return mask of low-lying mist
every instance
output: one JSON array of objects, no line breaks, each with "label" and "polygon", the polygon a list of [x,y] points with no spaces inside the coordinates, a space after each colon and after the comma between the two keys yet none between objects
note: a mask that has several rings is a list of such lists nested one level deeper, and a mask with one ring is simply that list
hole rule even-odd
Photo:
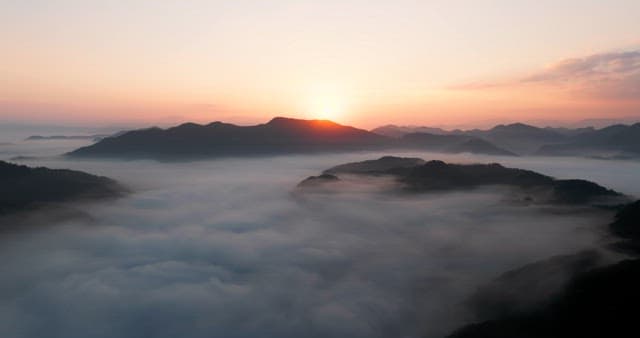
[{"label": "low-lying mist", "polygon": [[[481,284],[508,270],[539,259],[601,246],[603,228],[610,214],[548,206],[522,206],[506,203],[500,189],[400,197],[358,190],[343,193],[298,195],[292,193],[299,181],[339,163],[375,158],[381,154],[361,153],[352,154],[211,160],[187,163],[72,161],[48,158],[27,164],[71,168],[116,178],[136,191],[130,196],[111,202],[72,206],[86,217],[49,221],[44,213],[21,221],[32,225],[25,230],[6,233],[0,239],[0,337],[438,337],[463,324],[467,317],[462,302]],[[565,178],[586,178],[629,194],[640,193],[640,187],[629,186],[625,173],[632,176],[634,163],[619,166],[609,161],[493,158],[413,153],[423,158],[459,162],[499,162]]]}]

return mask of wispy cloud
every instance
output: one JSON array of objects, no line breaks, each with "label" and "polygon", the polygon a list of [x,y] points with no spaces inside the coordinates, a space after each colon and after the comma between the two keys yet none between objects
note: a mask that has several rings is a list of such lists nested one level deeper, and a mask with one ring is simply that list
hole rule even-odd
[{"label": "wispy cloud", "polygon": [[568,58],[552,64],[543,69],[525,76],[499,81],[476,82],[457,85],[450,87],[450,89],[461,90],[480,90],[503,89],[509,87],[517,87],[531,85],[547,86],[565,90],[573,95],[618,100],[635,100],[640,99],[640,49],[631,51],[602,53],[579,58]]}]

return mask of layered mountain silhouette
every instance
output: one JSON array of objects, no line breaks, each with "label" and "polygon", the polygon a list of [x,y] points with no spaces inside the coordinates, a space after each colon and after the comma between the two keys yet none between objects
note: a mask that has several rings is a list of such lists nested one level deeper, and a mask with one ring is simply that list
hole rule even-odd
[{"label": "layered mountain silhouette", "polygon": [[240,126],[219,122],[215,122],[205,125],[187,123],[167,129],[153,128],[130,131],[102,139],[95,144],[72,151],[67,155],[77,157],[148,158],[170,160],[227,156],[239,156],[310,153],[344,151],[394,149],[421,150],[450,153],[460,153],[464,152],[495,155],[513,156],[515,154],[476,137],[463,135],[439,135],[424,133],[415,133],[398,138],[393,138],[356,128],[342,125],[326,120],[306,120],[277,117],[265,124],[250,126]]},{"label": "layered mountain silhouette", "polygon": [[145,158],[167,160],[194,159],[227,156],[246,156],[288,154],[307,154],[325,152],[396,149],[451,153],[470,153],[503,156],[530,155],[611,156],[640,156],[639,135],[640,123],[632,126],[618,125],[601,129],[587,128],[572,129],[564,128],[540,128],[520,123],[502,125],[486,130],[459,130],[447,131],[438,128],[385,126],[369,131],[339,124],[326,120],[307,120],[278,117],[264,124],[249,126],[240,126],[216,121],[206,125],[188,123],[165,129],[155,127],[125,132],[101,139],[95,144],[78,149],[66,155],[78,157]]},{"label": "layered mountain silhouette", "polygon": [[[521,337],[581,338],[588,337],[634,337],[637,333],[637,308],[640,301],[640,259],[635,258],[604,266],[600,257],[595,252],[583,252],[572,255],[556,257],[531,264],[504,274],[489,284],[480,288],[470,301],[475,312],[487,319],[466,326],[451,334],[449,338],[471,338],[490,337],[494,338]],[[640,200],[625,206],[617,213],[614,220],[609,226],[613,234],[622,237],[626,244],[637,243],[640,239]],[[627,252],[636,258],[640,252],[639,246],[632,245]],[[568,281],[558,288],[558,276],[569,275]]]},{"label": "layered mountain silhouette", "polygon": [[0,215],[16,212],[38,207],[56,204],[73,200],[98,199],[116,197],[125,193],[126,189],[111,179],[78,171],[62,169],[50,169],[42,167],[34,168],[0,161]]},{"label": "layered mountain silhouette", "polygon": [[577,155],[588,156],[613,157],[619,157],[623,156],[634,157],[640,156],[640,122],[630,126],[624,125],[616,125],[607,127],[602,129],[586,131],[567,138],[562,143],[550,144],[542,146],[537,153],[539,155],[552,155],[573,156]]},{"label": "layered mountain silhouette", "polygon": [[[371,131],[384,135],[400,139],[405,138],[411,138],[410,134],[421,133],[431,134],[431,139],[427,143],[431,147],[449,148],[451,152],[455,152],[455,148],[448,141],[462,140],[466,137],[473,137],[490,143],[483,145],[482,153],[499,155],[501,151],[491,150],[492,147],[520,155],[569,156],[579,156],[611,158],[628,157],[640,157],[640,123],[629,125],[620,124],[598,129],[592,127],[576,128],[555,128],[549,127],[541,128],[521,123],[515,123],[506,125],[499,125],[487,130],[474,129],[470,130],[455,130],[449,131],[438,128],[422,127],[399,127],[390,125],[374,129]],[[465,149],[466,152],[477,152],[472,149]]]},{"label": "layered mountain silhouette", "polygon": [[529,154],[535,152],[542,145],[561,142],[566,138],[566,136],[553,130],[536,127],[521,123],[515,123],[513,124],[496,126],[488,130],[475,130],[467,131],[465,134],[483,138],[488,141],[499,145],[511,151],[521,154]]},{"label": "layered mountain silhouette", "polygon": [[562,130],[556,130],[552,128],[540,128],[521,123],[516,123],[505,125],[498,125],[490,129],[484,130],[479,129],[465,130],[458,129],[449,131],[438,128],[422,127],[408,127],[386,126],[374,129],[371,131],[392,137],[401,138],[410,137],[409,135],[417,133],[423,133],[443,136],[440,141],[446,141],[446,136],[450,136],[450,140],[462,140],[479,139],[484,141],[503,152],[519,154],[527,154],[535,152],[543,145],[561,142],[568,137],[569,132]]},{"label": "layered mountain silhouette", "polygon": [[391,124],[372,129],[371,132],[382,135],[390,137],[394,137],[398,138],[403,136],[407,134],[418,133],[427,133],[429,134],[444,135],[452,133],[443,129],[434,127],[418,126],[399,126]]},{"label": "layered mountain silhouette", "polygon": [[445,135],[425,133],[411,133],[403,136],[397,141],[402,147],[419,150],[423,150],[446,153],[471,153],[492,155],[505,156],[518,156],[514,153],[496,146],[490,142],[475,136],[463,135]]},{"label": "layered mountain silhouette", "polygon": [[[435,160],[426,162],[420,159],[386,156],[379,159],[340,165],[326,170],[322,174],[331,176],[331,181],[341,178],[341,174],[354,175],[384,175],[393,177],[400,185],[402,190],[415,193],[471,189],[483,186],[504,186],[514,188],[518,191],[521,199],[528,203],[557,203],[576,204],[614,202],[623,201],[627,198],[616,192],[589,181],[577,179],[560,180],[528,170],[505,167],[499,164],[451,164]],[[313,181],[316,187],[322,180],[322,175],[309,177],[298,185],[303,188],[309,185],[309,181]]]},{"label": "layered mountain silhouette", "polygon": [[82,157],[146,158],[167,159],[197,158],[223,156],[310,153],[333,151],[348,151],[379,148],[390,146],[388,138],[364,130],[342,125],[326,120],[305,120],[277,117],[265,124],[250,126],[240,126],[219,122],[203,125],[188,123],[166,129],[154,128],[131,131],[118,136],[107,138],[93,145],[78,149],[68,154],[69,156]]},{"label": "layered mountain silhouette", "polygon": [[46,136],[40,135],[34,135],[30,136],[25,139],[27,141],[32,141],[55,140],[100,140],[110,135],[97,134],[99,135],[44,135]]}]

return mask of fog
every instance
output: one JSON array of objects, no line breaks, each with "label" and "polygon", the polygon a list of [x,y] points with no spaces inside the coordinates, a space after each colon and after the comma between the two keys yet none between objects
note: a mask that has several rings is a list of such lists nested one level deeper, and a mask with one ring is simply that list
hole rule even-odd
[{"label": "fog", "polygon": [[[20,220],[21,224],[0,237],[0,337],[440,337],[470,319],[462,302],[479,286],[505,271],[539,259],[606,245],[604,227],[611,214],[547,206],[523,206],[506,203],[503,191],[494,189],[404,197],[369,191],[355,190],[333,193],[293,194],[297,182],[339,163],[381,157],[382,153],[345,154],[212,160],[186,163],[162,163],[150,161],[97,161],[44,158],[23,162],[55,168],[72,168],[115,178],[134,190],[129,196],[113,201],[68,205],[80,217],[52,219],[45,210]],[[417,153],[395,154],[456,162],[498,162],[564,178],[586,178],[628,194],[640,195],[640,163],[580,159],[512,158]],[[50,154],[51,146],[42,151],[16,144],[12,156],[26,148],[30,154]]]}]

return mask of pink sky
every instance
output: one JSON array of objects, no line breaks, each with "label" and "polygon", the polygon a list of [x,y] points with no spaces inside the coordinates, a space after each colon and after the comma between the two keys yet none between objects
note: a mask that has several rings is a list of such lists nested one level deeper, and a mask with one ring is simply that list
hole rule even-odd
[{"label": "pink sky", "polygon": [[0,5],[0,36],[4,49],[0,67],[0,121],[88,124],[172,124],[187,121],[203,122],[221,120],[245,124],[262,122],[276,115],[306,118],[327,118],[368,128],[387,123],[435,125],[481,125],[497,121],[572,121],[591,118],[640,117],[640,2],[636,1],[364,1],[210,1],[168,2],[146,1],[116,2],[63,0],[59,1],[11,1]]}]

